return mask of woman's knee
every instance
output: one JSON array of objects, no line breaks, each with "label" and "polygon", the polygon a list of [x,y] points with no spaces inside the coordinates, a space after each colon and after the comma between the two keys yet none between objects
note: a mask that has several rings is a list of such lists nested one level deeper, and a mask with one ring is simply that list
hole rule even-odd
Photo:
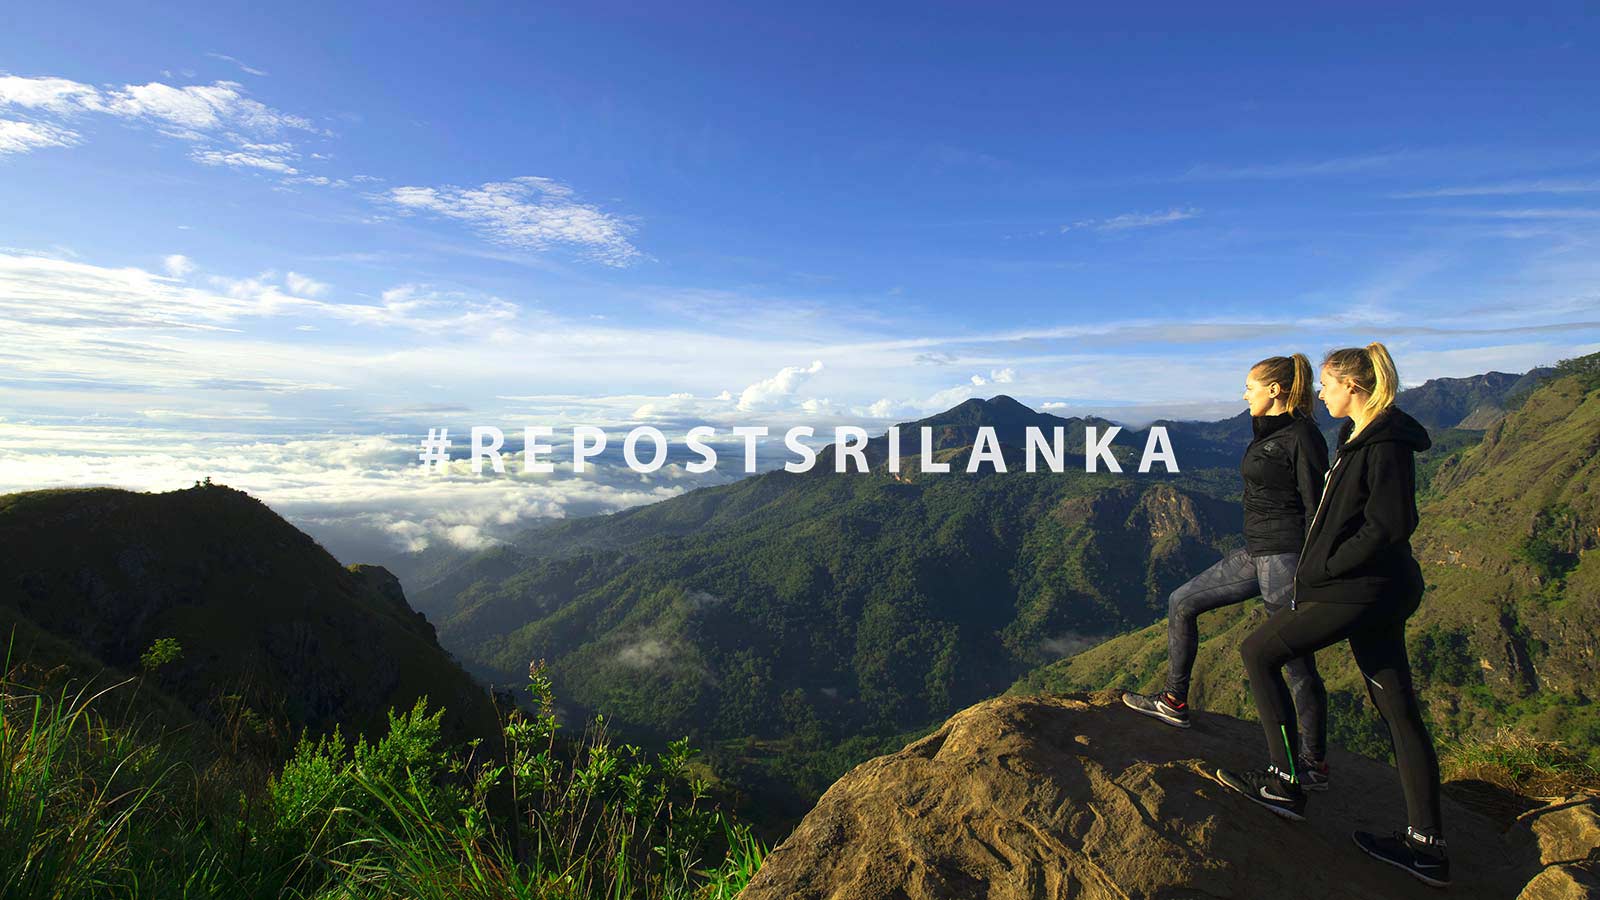
[{"label": "woman's knee", "polygon": [[1281,639],[1267,627],[1261,627],[1254,631],[1244,639],[1240,646],[1241,658],[1247,672],[1255,672],[1280,669],[1293,657],[1286,649]]},{"label": "woman's knee", "polygon": [[1196,619],[1196,614],[1188,601],[1193,592],[1185,589],[1189,586],[1184,584],[1169,594],[1167,602],[1167,612],[1169,620],[1174,619]]}]

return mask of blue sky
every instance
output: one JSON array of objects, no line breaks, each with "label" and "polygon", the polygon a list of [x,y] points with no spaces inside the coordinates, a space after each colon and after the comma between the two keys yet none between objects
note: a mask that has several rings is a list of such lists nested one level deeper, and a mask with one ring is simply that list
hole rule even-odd
[{"label": "blue sky", "polygon": [[1385,340],[1406,382],[1528,367],[1600,348],[1600,68],[1595,17],[1580,5],[1342,5],[1325,9],[946,5],[790,9],[682,4],[419,8],[286,3],[265,7],[165,4],[163,10],[39,5],[0,12],[0,455],[0,490],[90,482],[162,489],[208,474],[253,491],[311,526],[364,528],[407,547],[443,538],[469,544],[530,516],[587,512],[657,499],[701,482],[678,472],[484,483],[419,477],[405,465],[410,445],[427,426],[654,423],[671,434],[695,424],[891,424],[999,392],[1062,414],[1219,418],[1237,411],[1244,368],[1262,356]]}]

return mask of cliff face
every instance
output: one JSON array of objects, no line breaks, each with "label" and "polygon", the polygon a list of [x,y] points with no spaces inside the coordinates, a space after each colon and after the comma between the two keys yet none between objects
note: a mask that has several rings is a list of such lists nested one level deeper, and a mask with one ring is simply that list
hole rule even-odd
[{"label": "cliff face", "polygon": [[[1259,765],[1264,753],[1261,729],[1254,723],[1201,712],[1193,729],[1182,733],[1135,715],[1108,693],[1050,697],[1002,697],[965,709],[923,740],[858,766],[835,784],[789,838],[774,850],[741,897],[750,900],[921,898],[1238,898],[1357,898],[1394,900],[1440,896],[1403,873],[1363,856],[1349,837],[1354,828],[1385,833],[1405,824],[1398,776],[1387,765],[1337,750],[1332,753],[1333,790],[1311,796],[1306,822],[1288,823],[1223,787],[1211,777],[1216,767]],[[1580,897],[1587,863],[1599,843],[1590,802],[1530,818],[1543,833],[1520,825],[1507,834],[1489,819],[1452,800],[1448,790],[1444,813],[1455,881],[1449,895],[1460,898]]]}]

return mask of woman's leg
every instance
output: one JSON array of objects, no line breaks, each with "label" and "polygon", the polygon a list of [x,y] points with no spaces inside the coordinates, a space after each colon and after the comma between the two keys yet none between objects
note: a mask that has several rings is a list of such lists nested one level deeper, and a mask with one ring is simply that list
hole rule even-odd
[{"label": "woman's leg", "polygon": [[1303,603],[1297,607],[1280,609],[1246,638],[1241,646],[1241,654],[1259,717],[1267,738],[1273,766],[1286,781],[1299,781],[1294,758],[1298,735],[1293,699],[1282,671],[1287,662],[1348,638],[1370,619],[1370,607],[1361,604]]},{"label": "woman's leg", "polygon": [[1365,679],[1369,695],[1388,726],[1406,801],[1409,824],[1413,832],[1432,837],[1441,837],[1440,796],[1440,775],[1435,747],[1422,716],[1413,684],[1404,641],[1404,632],[1407,609],[1402,608],[1398,613],[1352,635],[1349,640],[1357,663]]},{"label": "woman's leg", "polygon": [[1166,689],[1180,700],[1186,700],[1198,641],[1197,618],[1200,613],[1249,599],[1261,593],[1255,566],[1246,550],[1242,548],[1234,551],[1172,592],[1168,601],[1168,627],[1169,659]]},{"label": "woman's leg", "polygon": [[[1287,661],[1284,668],[1298,727],[1300,753],[1314,761],[1321,762],[1326,756],[1326,722],[1327,696],[1325,687],[1316,666],[1313,652]],[[1293,552],[1255,558],[1263,601],[1269,615],[1289,606],[1294,590],[1294,576],[1299,554]]]}]

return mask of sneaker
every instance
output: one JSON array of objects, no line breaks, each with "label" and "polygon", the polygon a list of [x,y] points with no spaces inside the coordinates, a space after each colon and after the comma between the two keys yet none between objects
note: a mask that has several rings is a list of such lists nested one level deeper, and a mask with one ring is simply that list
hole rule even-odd
[{"label": "sneaker", "polygon": [[1277,770],[1270,768],[1263,770],[1253,770],[1241,773],[1219,768],[1215,773],[1221,783],[1286,818],[1297,821],[1303,820],[1306,803],[1305,795],[1299,784],[1280,776]]},{"label": "sneaker", "polygon": [[1327,791],[1330,787],[1330,774],[1328,765],[1325,761],[1317,762],[1303,755],[1298,758],[1297,763],[1299,781],[1303,790],[1310,791]]},{"label": "sneaker", "polygon": [[1369,856],[1406,871],[1424,883],[1434,887],[1445,887],[1450,884],[1448,860],[1444,853],[1444,842],[1442,838],[1422,836],[1412,837],[1409,828],[1406,833],[1396,832],[1388,837],[1381,837],[1365,831],[1355,831],[1352,836],[1356,844]]},{"label": "sneaker", "polygon": [[1182,728],[1190,728],[1189,713],[1186,702],[1179,700],[1169,692],[1164,691],[1153,695],[1148,695],[1131,692],[1123,692],[1122,699],[1125,705],[1136,711],[1156,718],[1170,725]]}]

